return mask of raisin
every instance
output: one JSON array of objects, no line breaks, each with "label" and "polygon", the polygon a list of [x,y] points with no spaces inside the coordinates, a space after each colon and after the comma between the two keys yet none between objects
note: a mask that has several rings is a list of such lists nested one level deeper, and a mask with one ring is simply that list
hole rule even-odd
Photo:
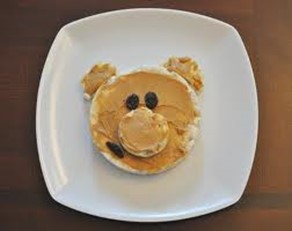
[{"label": "raisin", "polygon": [[118,144],[111,142],[107,141],[109,142],[106,142],[106,145],[114,154],[120,158],[123,158],[124,156],[124,151],[122,147]]},{"label": "raisin", "polygon": [[137,108],[139,104],[139,99],[138,95],[134,94],[132,94],[128,96],[126,100],[126,105],[129,110],[133,110]]},{"label": "raisin", "polygon": [[158,103],[158,99],[157,95],[153,92],[148,92],[145,96],[145,98],[144,98],[146,106],[150,109],[154,109],[157,105]]}]

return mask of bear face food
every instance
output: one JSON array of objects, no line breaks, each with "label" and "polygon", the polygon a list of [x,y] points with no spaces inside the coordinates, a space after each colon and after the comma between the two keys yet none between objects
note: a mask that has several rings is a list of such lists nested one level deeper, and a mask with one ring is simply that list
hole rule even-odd
[{"label": "bear face food", "polygon": [[[168,169],[174,166],[186,157],[193,143],[198,126],[200,115],[197,105],[198,101],[195,89],[191,87],[188,80],[174,71],[171,72],[166,69],[162,68],[143,69],[127,74],[119,76],[106,76],[106,80],[99,86],[92,100],[90,114],[90,127],[93,140],[99,151],[112,163],[118,167],[130,172],[144,174],[149,174],[158,173]],[[103,73],[109,73],[105,69]]]}]

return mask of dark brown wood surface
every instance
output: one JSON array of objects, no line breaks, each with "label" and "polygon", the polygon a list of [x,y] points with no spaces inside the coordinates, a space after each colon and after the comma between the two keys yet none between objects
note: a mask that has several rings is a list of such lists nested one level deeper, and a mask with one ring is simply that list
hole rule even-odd
[{"label": "dark brown wood surface", "polygon": [[[5,0],[0,2],[0,94],[1,98],[0,161],[0,230],[133,230],[282,230],[292,230],[292,1],[288,0],[219,0],[215,1],[203,0],[145,0],[135,1],[107,0],[103,1],[95,0]],[[255,161],[247,188],[240,202],[231,207],[215,213],[200,217],[176,222],[149,224],[142,224],[113,221],[83,214],[58,204],[50,197],[45,186],[38,159],[35,134],[35,113],[37,92],[42,68],[47,54],[54,37],[60,28],[67,23],[86,16],[117,9],[135,7],[152,7],[173,8],[191,11],[217,18],[233,25],[238,29],[245,43],[253,65],[258,91],[260,116],[259,135]]]}]

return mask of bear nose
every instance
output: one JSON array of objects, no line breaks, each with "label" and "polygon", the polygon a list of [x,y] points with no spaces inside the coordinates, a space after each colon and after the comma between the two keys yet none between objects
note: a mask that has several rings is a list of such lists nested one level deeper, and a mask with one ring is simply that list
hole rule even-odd
[{"label": "bear nose", "polygon": [[127,151],[133,155],[141,157],[150,157],[162,151],[166,146],[168,142],[169,133],[169,129],[167,121],[161,114],[155,113],[145,107],[140,107],[127,113],[121,120],[119,124],[118,132],[119,140],[122,145]]}]

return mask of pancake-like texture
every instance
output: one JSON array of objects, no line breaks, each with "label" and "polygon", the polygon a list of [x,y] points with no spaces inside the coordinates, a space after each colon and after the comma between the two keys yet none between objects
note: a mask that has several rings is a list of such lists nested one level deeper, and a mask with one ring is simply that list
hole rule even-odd
[{"label": "pancake-like texture", "polygon": [[104,82],[109,78],[115,75],[116,75],[116,68],[112,65],[108,63],[99,63],[95,65],[90,69],[90,70],[83,78],[81,82],[82,85],[84,90],[85,91],[84,96],[86,99],[90,100],[97,90],[102,84]]},{"label": "pancake-like texture", "polygon": [[[198,107],[198,99],[195,91],[187,82],[183,77],[174,72],[171,73],[161,66],[160,68],[153,68],[141,69],[125,75],[111,77],[100,86],[95,95],[92,101],[90,113],[90,125],[93,141],[105,158],[118,167],[129,172],[141,174],[152,174],[161,172],[175,166],[186,157],[194,142],[195,136],[198,130],[200,115]],[[145,107],[144,97],[149,92],[155,92],[158,98],[158,103],[156,107],[152,109],[153,113],[158,114],[164,117],[168,124],[168,141],[165,147],[158,153],[147,158],[133,155],[125,149],[123,157],[117,156],[106,144],[109,142],[120,144],[119,131],[119,126],[124,117],[129,113],[129,109],[126,107],[125,102],[128,96],[134,93],[140,98],[138,108]],[[139,142],[144,142],[142,137]],[[137,134],[142,131],[136,130]]]},{"label": "pancake-like texture", "polygon": [[195,61],[188,57],[172,57],[168,59],[168,60],[164,65],[164,66],[168,71],[177,73],[178,74],[188,81],[188,82],[199,94],[202,90],[204,85],[203,84],[203,76],[200,69],[198,65]]},{"label": "pancake-like texture", "polygon": [[136,156],[141,157],[149,157],[154,155],[162,151],[166,146],[168,142],[169,134],[169,129],[167,120],[161,115],[157,113],[154,113],[149,109],[145,107],[140,107],[137,109],[131,111],[124,116],[120,121],[118,130],[119,140],[123,147],[130,153]]}]

